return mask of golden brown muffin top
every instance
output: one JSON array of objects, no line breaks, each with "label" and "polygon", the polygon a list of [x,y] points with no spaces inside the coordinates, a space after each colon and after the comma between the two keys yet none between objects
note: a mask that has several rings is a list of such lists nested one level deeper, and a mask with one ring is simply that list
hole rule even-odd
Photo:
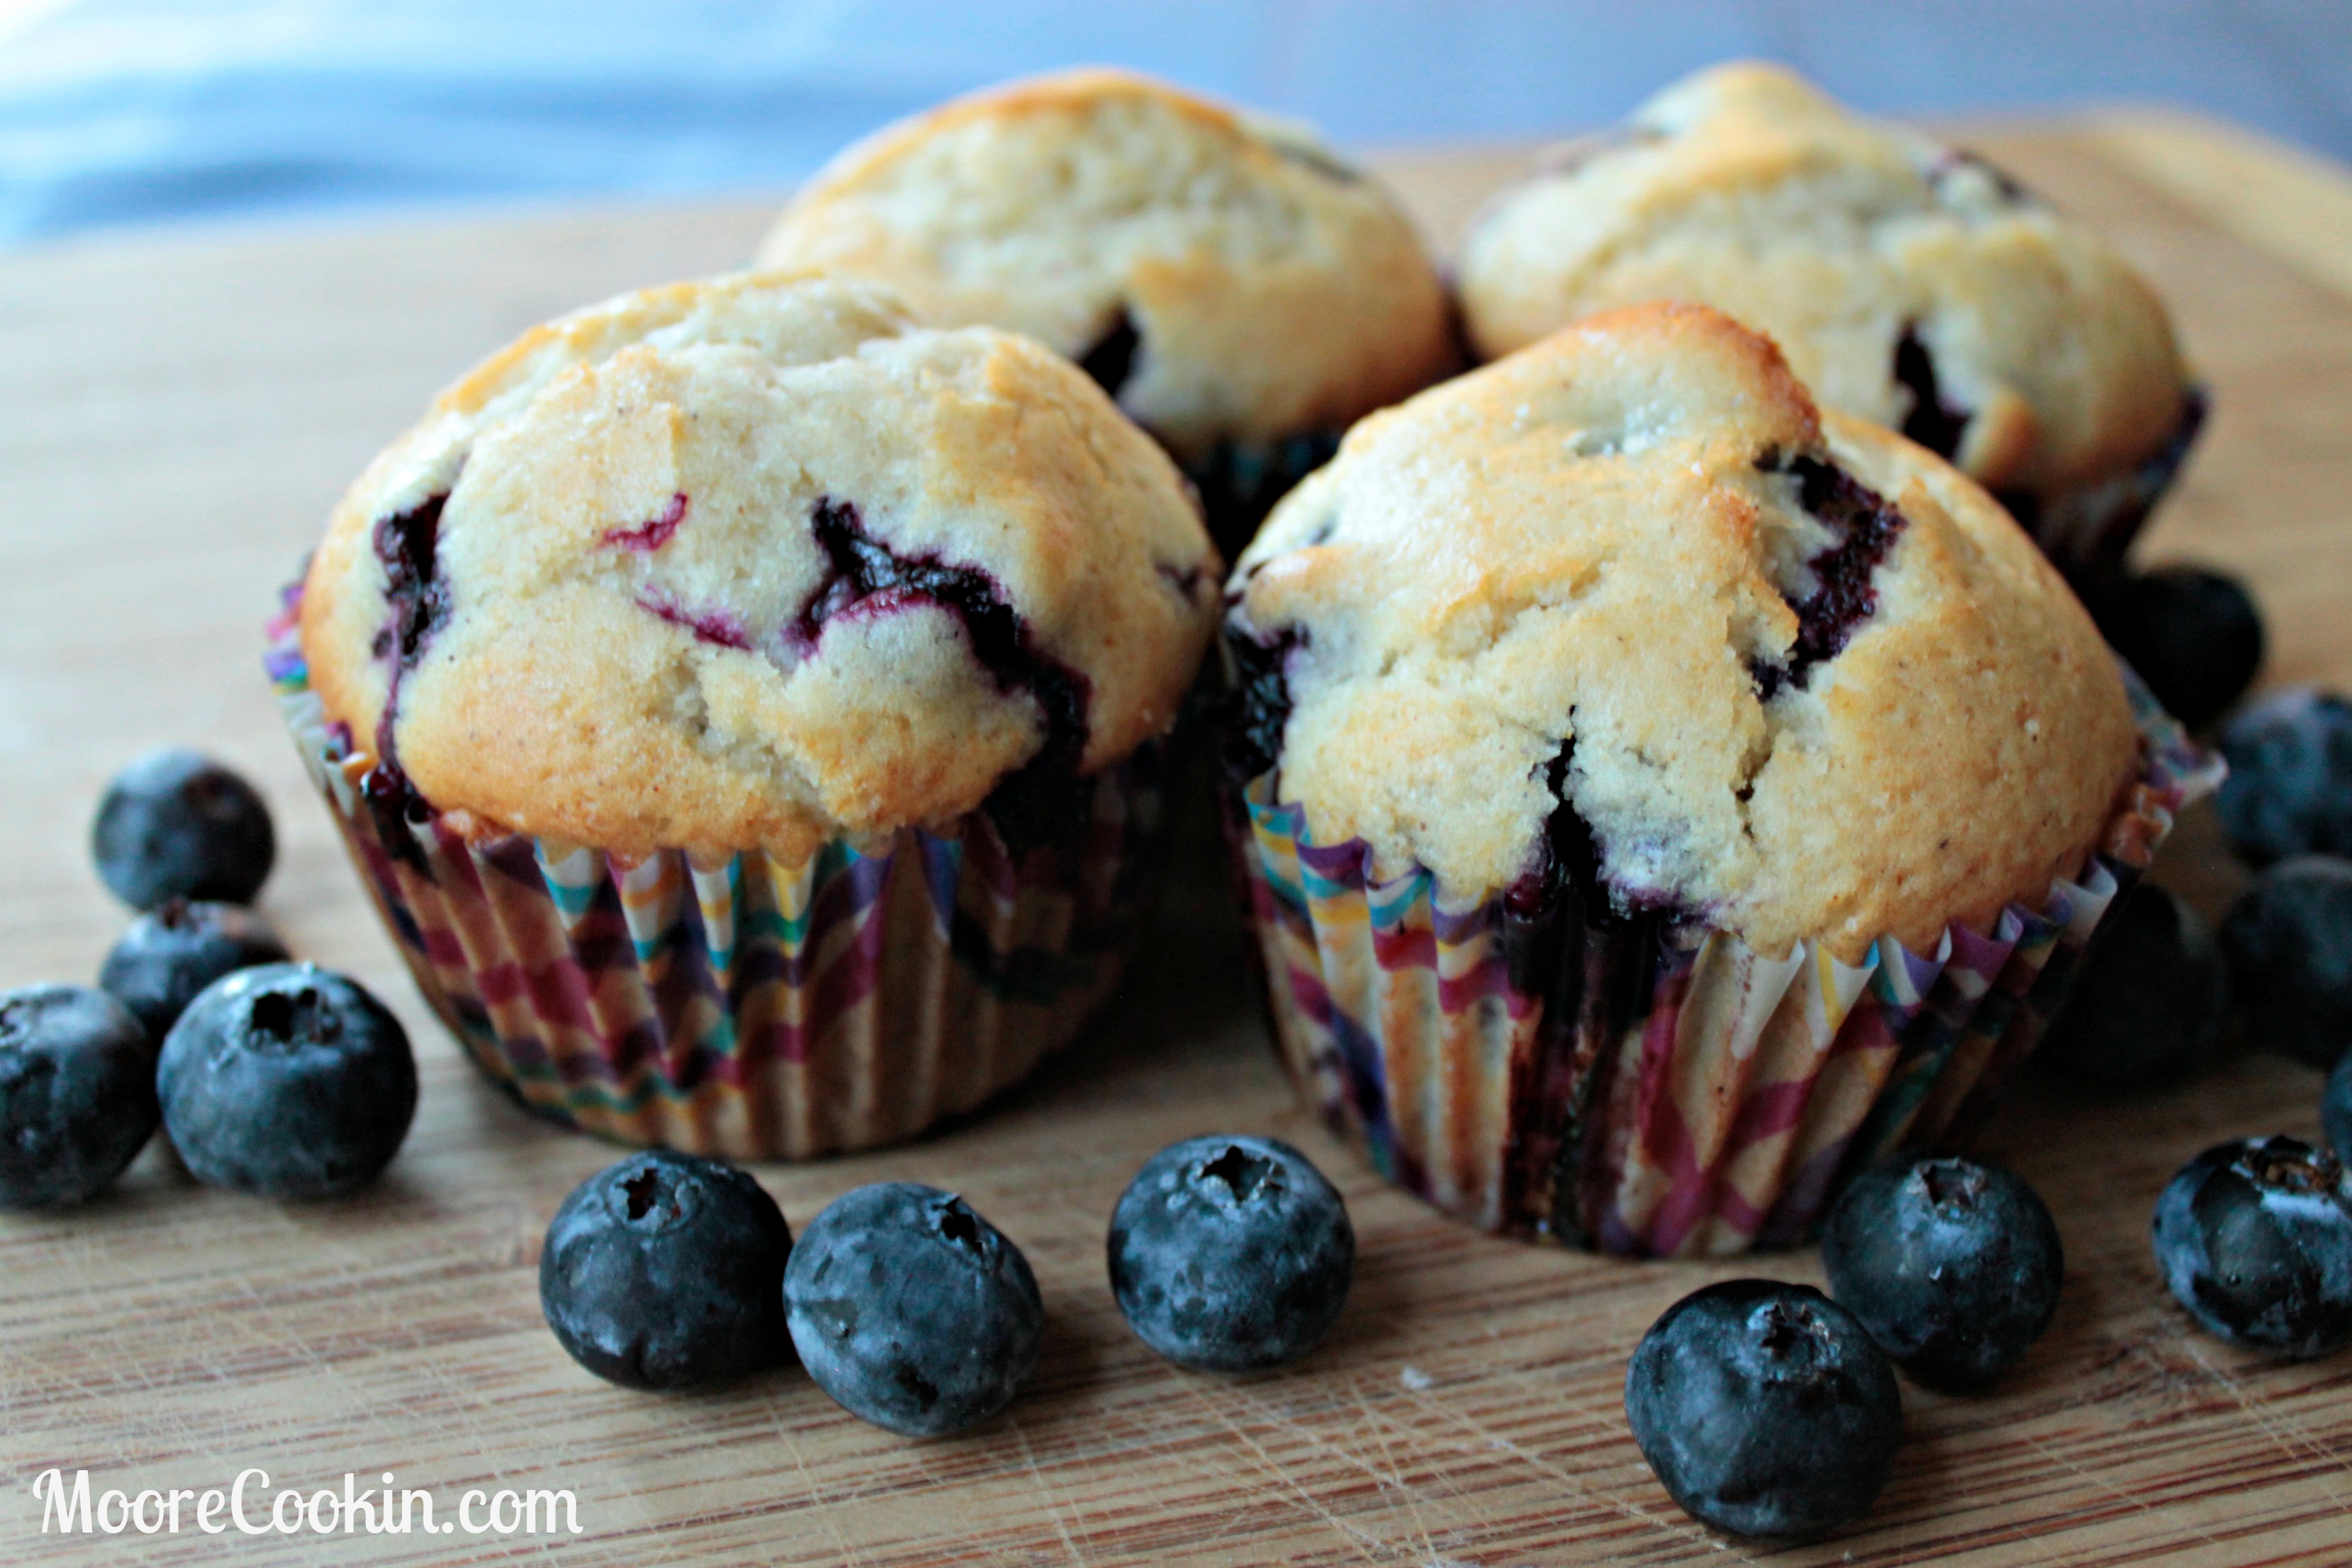
[{"label": "golden brown muffin top", "polygon": [[1661,298],[1712,304],[1776,340],[1806,385],[1828,406],[1916,435],[1990,488],[2049,495],[2124,471],[2161,446],[2181,418],[2186,380],[2169,320],[2151,289],[2108,244],[2023,194],[1989,165],[1901,129],[1860,119],[1780,68],[1741,63],[1699,72],[1643,104],[1621,132],[1560,153],[1554,168],[1504,194],[1471,230],[1459,279],[1466,324],[1486,356],[1515,351],[1596,310]]},{"label": "golden brown muffin top", "polygon": [[761,263],[874,276],[937,325],[986,324],[1028,333],[1066,356],[1089,361],[1126,410],[1190,462],[1224,437],[1260,441],[1347,423],[1426,384],[1453,366],[1445,290],[1407,217],[1385,190],[1294,126],[1238,114],[1139,75],[1087,68],[1044,76],[972,95],[886,129],[844,152],[788,205],[761,247]]},{"label": "golden brown muffin top", "polygon": [[1850,961],[1882,933],[1928,947],[1949,920],[1980,922],[2078,869],[2136,768],[2137,738],[2116,661],[2054,570],[1984,490],[1928,452],[1882,429],[1818,411],[1770,342],[1705,307],[1654,304],[1606,313],[1368,420],[1275,511],[1229,583],[1227,637],[1281,658],[1291,708],[1278,737],[1279,798],[1303,805],[1316,841],[1368,840],[1381,876],[1426,866],[1449,905],[1480,900],[1542,869],[1547,825],[1564,804],[1591,830],[1601,880],[1622,907],[1676,909],[1773,952],[1811,937]]},{"label": "golden brown muffin top", "polygon": [[1174,467],[1082,374],[1027,339],[989,330],[918,331],[887,292],[866,282],[745,274],[635,292],[537,329],[456,384],[359,479],[338,507],[306,580],[301,637],[314,689],[360,747],[394,759],[432,804],[500,828],[621,850],[767,848],[794,859],[836,836],[865,840],[907,826],[948,823],[1026,765],[1094,772],[1169,729],[1214,622],[1217,560]]}]

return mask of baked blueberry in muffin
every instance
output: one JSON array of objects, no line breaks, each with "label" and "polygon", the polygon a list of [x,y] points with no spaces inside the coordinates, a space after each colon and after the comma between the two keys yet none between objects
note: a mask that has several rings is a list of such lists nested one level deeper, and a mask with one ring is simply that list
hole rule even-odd
[{"label": "baked blueberry in muffin", "polygon": [[1822,405],[1899,430],[1994,490],[2069,574],[2079,578],[2116,559],[2177,464],[2201,416],[2164,306],[2111,246],[2037,200],[1983,161],[1901,129],[1859,119],[1780,68],[1740,63],[1705,70],[1654,96],[1614,139],[1504,194],[1472,229],[1459,279],[1468,332],[1482,355],[1507,354],[1592,311],[1660,298],[1709,303],[1773,338]]},{"label": "baked blueberry in muffin", "polygon": [[[1490,1226],[1583,1237],[1622,1251],[1732,1250],[1759,1232],[1784,1183],[1817,1162],[1821,1191],[1887,1078],[1910,1013],[1884,1012],[1868,985],[1876,967],[1931,985],[1940,964],[1997,968],[2031,918],[2073,932],[2054,988],[2116,883],[2094,860],[2142,775],[2142,742],[2120,668],[2057,573],[1981,488],[1913,442],[1816,405],[1769,341],[1706,307],[1654,303],[1606,313],[1367,420],[1272,515],[1227,584],[1226,650],[1239,696],[1226,738],[1280,1034],[1297,1073],[1392,1175]],[[1950,1079],[1916,1080],[1924,1137],[2014,1064],[1993,1057],[1986,1043],[1944,1056]],[[1832,1052],[1841,1020],[1861,1014],[1874,1045]]]},{"label": "baked blueberry in muffin", "polygon": [[338,509],[299,595],[297,672],[313,705],[295,728],[322,752],[320,776],[425,990],[491,1070],[543,1110],[619,1136],[741,1157],[798,1155],[904,1136],[1000,1089],[1074,1031],[1117,977],[1157,834],[1156,761],[1214,625],[1219,562],[1172,463],[1073,365],[1024,337],[987,328],[922,331],[873,282],[773,273],[669,286],[627,296],[539,328],[457,383],[362,475]]},{"label": "baked blueberry in muffin", "polygon": [[1853,956],[1885,932],[1929,948],[1950,920],[1979,921],[2080,866],[2134,768],[2137,743],[2119,671],[2079,605],[1979,487],[1881,428],[1817,408],[1769,342],[1706,308],[1654,305],[1612,312],[1365,423],[1330,465],[1281,506],[1234,573],[1225,632],[1245,689],[1246,767],[1278,766],[1277,798],[1304,805],[1319,841],[1364,838],[1381,868],[1426,867],[1454,899],[1504,891],[1532,907],[1575,889],[1601,913],[1705,921],[1770,952],[1812,938]]},{"label": "baked blueberry in muffin", "polygon": [[1214,606],[1213,557],[1168,464],[1126,429],[1070,366],[1002,331],[919,331],[870,284],[750,275],[636,294],[539,330],[457,384],[346,496],[308,575],[301,620],[310,685],[377,763],[369,792],[514,829],[641,854],[667,845],[804,853],[825,841],[950,819],[1043,776],[1088,773],[1167,730]]},{"label": "baked blueberry in muffin", "polygon": [[1349,423],[1446,374],[1454,356],[1446,294],[1410,222],[1386,191],[1297,128],[1223,109],[1147,79],[1109,70],[1075,70],[1006,85],[887,128],[843,153],[786,208],[761,248],[762,265],[820,268],[880,279],[933,324],[982,323],[1028,333],[1076,362],[1179,459],[1200,489],[1219,546],[1234,552],[1291,482],[1327,458]]}]

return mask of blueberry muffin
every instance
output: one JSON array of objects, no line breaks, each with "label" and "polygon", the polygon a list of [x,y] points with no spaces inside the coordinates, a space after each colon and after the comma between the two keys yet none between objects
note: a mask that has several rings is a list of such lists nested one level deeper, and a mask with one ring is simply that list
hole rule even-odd
[{"label": "blueberry muffin", "polygon": [[363,474],[338,507],[286,623],[277,670],[297,725],[425,990],[492,1072],[537,1106],[615,1135],[743,1156],[811,1154],[900,1137],[998,1089],[1069,1034],[1113,978],[1158,816],[1155,758],[1214,625],[1218,561],[1172,464],[1073,366],[1024,338],[993,330],[920,331],[877,286],[851,280],[752,275],[644,290],[539,328],[463,378]]},{"label": "blueberry muffin", "polygon": [[1619,132],[1560,150],[1547,169],[1496,200],[1467,236],[1459,275],[1466,330],[1485,357],[1511,353],[1592,311],[1658,298],[1710,303],[1776,339],[1801,380],[1828,406],[1900,430],[1993,490],[2063,567],[2077,577],[2116,561],[2177,466],[2202,416],[2165,309],[2147,284],[2103,240],[2049,209],[1985,162],[1895,127],[1862,121],[1779,68],[1740,63],[1700,72],[1649,100]]},{"label": "blueberry muffin", "polygon": [[1075,360],[1176,457],[1200,489],[1219,545],[1235,551],[1290,482],[1326,458],[1348,424],[1447,374],[1455,363],[1449,300],[1410,222],[1389,193],[1297,128],[1229,110],[1144,78],[1105,70],[1078,70],[1029,79],[966,98],[885,130],[845,152],[789,205],[761,245],[762,265],[818,268],[882,279],[932,323],[982,323],[1028,333]]},{"label": "blueberry muffin", "polygon": [[[2121,670],[2057,573],[1981,488],[1919,446],[1816,405],[1769,341],[1706,307],[1654,303],[1606,313],[1368,420],[1274,512],[1227,585],[1226,653],[1241,695],[1228,742],[1279,1037],[1300,1080],[1394,1177],[1491,1227],[1553,1233],[1629,1252],[1725,1251],[1802,1227],[1778,1202],[1815,1203],[1843,1158],[1890,1136],[1942,1132],[2021,1056],[2078,947],[2168,809]],[[1992,990],[1999,1017],[1958,1005]]]}]

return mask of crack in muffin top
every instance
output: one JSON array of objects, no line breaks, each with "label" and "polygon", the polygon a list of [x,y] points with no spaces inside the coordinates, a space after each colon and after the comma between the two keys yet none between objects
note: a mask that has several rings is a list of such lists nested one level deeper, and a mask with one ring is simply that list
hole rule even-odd
[{"label": "crack in muffin top", "polygon": [[1775,338],[1808,386],[1826,405],[1906,431],[1993,489],[2046,495],[2123,471],[2162,447],[2185,415],[2186,376],[2168,314],[2151,289],[2107,243],[2032,199],[1984,161],[1897,128],[1861,120],[1780,68],[1740,63],[1699,72],[1650,99],[1621,132],[1499,196],[1469,231],[1459,272],[1466,326],[1482,354],[1508,353],[1594,310],[1660,298],[1711,303]]},{"label": "crack in muffin top", "polygon": [[306,577],[301,644],[327,715],[373,752],[387,795],[413,789],[462,822],[620,850],[765,848],[796,859],[835,837],[867,841],[906,826],[944,826],[1027,771],[1092,773],[1171,727],[1215,620],[1216,557],[1173,464],[1075,367],[1023,337],[985,329],[921,331],[877,285],[806,276],[753,274],[642,290],[540,327],[453,385],[346,493]]},{"label": "crack in muffin top", "polygon": [[1811,938],[1852,962],[1880,934],[1929,948],[1950,920],[1978,924],[2079,869],[2136,771],[2138,742],[2118,668],[2084,612],[2032,542],[1980,488],[1927,451],[1884,429],[1819,411],[1769,341],[1703,307],[1653,304],[1606,313],[1367,420],[1276,510],[1228,584],[1226,636],[1251,689],[1246,760],[1278,763],[1277,797],[1304,805],[1316,841],[1366,840],[1382,877],[1425,866],[1449,907],[1482,900],[1542,868],[1548,820],[1563,808],[1591,832],[1601,882],[1619,910],[1676,910],[1773,952]]},{"label": "crack in muffin top", "polygon": [[1091,68],[1048,75],[967,97],[884,130],[840,154],[783,212],[760,249],[761,262],[877,277],[936,325],[986,324],[1025,332],[1092,369],[1126,410],[1187,461],[1200,459],[1221,437],[1265,441],[1312,428],[1334,428],[1419,389],[1453,368],[1454,353],[1445,289],[1405,214],[1380,184],[1345,165],[1299,127],[1233,112],[1143,77]]}]

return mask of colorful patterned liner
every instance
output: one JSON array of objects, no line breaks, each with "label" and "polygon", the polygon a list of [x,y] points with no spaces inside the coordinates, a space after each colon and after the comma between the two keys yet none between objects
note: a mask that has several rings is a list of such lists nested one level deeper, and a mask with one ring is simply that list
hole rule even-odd
[{"label": "colorful patterned liner", "polygon": [[[1278,1047],[1300,1091],[1391,1180],[1478,1226],[1648,1257],[1719,1256],[1801,1242],[1842,1178],[1899,1145],[1964,1139],[2041,1036],[2102,915],[2148,865],[2180,806],[2218,784],[2221,763],[2197,749],[2133,679],[2127,680],[2143,739],[2143,771],[2079,880],[2056,880],[2040,908],[2011,903],[1984,933],[1955,923],[1925,956],[1885,936],[1855,965],[1808,942],[1770,959],[1722,931],[1591,926],[1555,948],[1496,899],[1464,909],[1445,909],[1426,869],[1374,881],[1364,842],[1313,843],[1301,806],[1274,804],[1269,773],[1240,792],[1249,831],[1238,848],[1266,969]],[[1580,998],[1575,1010],[1546,1006],[1553,989]],[[1528,968],[1530,949],[1565,956]]]},{"label": "colorful patterned liner", "polygon": [[1152,745],[1095,780],[1091,816],[1072,842],[1012,853],[984,813],[971,813],[944,835],[908,829],[873,853],[836,841],[798,864],[753,850],[709,860],[667,849],[643,859],[516,835],[468,840],[440,816],[410,826],[415,845],[391,845],[358,789],[373,759],[324,717],[298,644],[299,584],[270,625],[267,664],[289,728],[386,925],[423,993],[485,1073],[536,1112],[614,1139],[742,1159],[806,1159],[908,1139],[1010,1087],[1076,1034],[1114,986],[1162,858],[1161,746]]},{"label": "colorful patterned liner", "polygon": [[2187,389],[2179,420],[2163,446],[2125,473],[2046,499],[2002,491],[1999,498],[2049,558],[2086,597],[2122,565],[2128,548],[2177,476],[2208,416],[2210,400],[2204,386],[2193,384]]}]

